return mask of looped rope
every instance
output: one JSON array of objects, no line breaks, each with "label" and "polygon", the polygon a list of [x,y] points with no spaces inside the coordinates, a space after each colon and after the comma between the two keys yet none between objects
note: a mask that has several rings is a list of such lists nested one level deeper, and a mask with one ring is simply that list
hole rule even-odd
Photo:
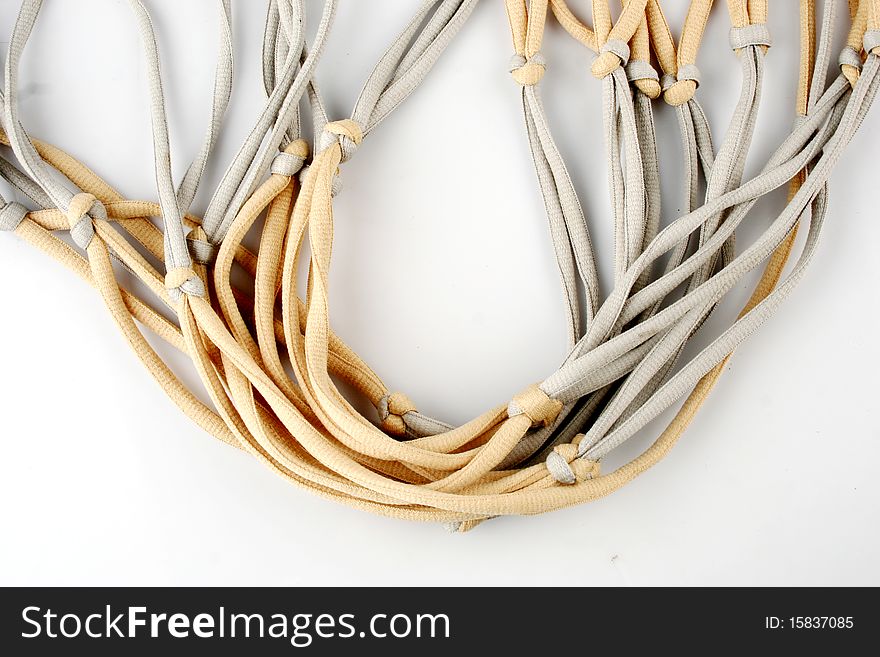
[{"label": "looped rope", "polygon": [[204,238],[199,239],[190,234],[187,238],[190,253],[194,262],[203,265],[212,264],[216,258],[220,248],[216,245],[211,243]]},{"label": "looped rope", "polygon": [[582,458],[578,453],[578,446],[571,442],[555,446],[545,460],[545,464],[547,469],[557,482],[568,485],[592,479],[600,475],[600,462]]},{"label": "looped rope", "polygon": [[299,139],[290,143],[283,152],[279,153],[273,160],[271,168],[271,174],[280,175],[291,178],[297,175],[303,167],[305,162],[309,155],[309,148],[308,144],[305,140]]},{"label": "looped rope", "polygon": [[598,79],[605,78],[618,68],[627,64],[630,57],[630,49],[628,45],[625,41],[618,39],[609,39],[600,48],[599,56],[593,63],[591,67],[592,75]]},{"label": "looped rope", "polygon": [[611,39],[603,44],[600,48],[599,56],[594,62],[591,67],[592,74],[597,78],[601,79],[609,75],[620,66],[624,66],[628,63],[630,56],[630,49],[627,43],[622,40],[616,39]]},{"label": "looped rope", "polygon": [[880,48],[880,30],[874,29],[876,30],[870,30],[866,32],[863,41],[863,46],[865,51],[876,55],[880,55],[878,51]]},{"label": "looped rope", "polygon": [[507,408],[508,417],[513,417],[524,414],[530,419],[533,426],[541,425],[548,426],[555,421],[563,407],[563,403],[550,397],[536,384],[532,384],[525,390],[513,397]]},{"label": "looped rope", "polygon": [[517,54],[513,55],[510,61],[509,70],[514,80],[522,86],[532,86],[538,84],[545,74],[546,63],[544,58],[539,52],[527,60],[525,56]]},{"label": "looped rope", "polygon": [[684,104],[692,99],[699,85],[700,79],[700,69],[694,64],[687,64],[680,67],[676,75],[664,74],[661,80],[661,87],[663,91],[665,102],[672,106],[679,106]]},{"label": "looped rope", "polygon": [[[17,202],[9,202],[0,206],[0,231],[9,232],[15,231],[30,211],[24,206]],[[0,203],[3,203],[2,198],[0,198]]]},{"label": "looped rope", "polygon": [[850,46],[845,46],[841,51],[838,58],[838,63],[842,70],[846,67],[851,67],[860,71],[863,66],[863,60],[860,52]]},{"label": "looped rope", "polygon": [[170,291],[176,291],[203,296],[204,292],[204,285],[197,273],[190,268],[176,268],[167,272],[165,278],[165,287]]},{"label": "looped rope", "polygon": [[[625,68],[627,80],[640,92],[648,98],[653,100],[660,96],[661,90],[658,71],[651,65],[651,38],[649,25],[647,19],[647,11],[642,16],[637,28],[630,41],[630,59]],[[647,114],[647,107],[643,111]]]},{"label": "looped rope", "polygon": [[342,162],[348,161],[362,142],[364,137],[363,129],[357,122],[352,119],[346,119],[327,123],[323,129],[319,144],[319,150],[323,151],[331,146],[337,142],[341,150],[342,158]]},{"label": "looped rope", "polygon": [[738,51],[751,46],[757,46],[770,47],[772,44],[772,37],[765,23],[756,23],[745,26],[735,26],[730,28],[729,35],[729,39],[730,45],[733,50]]},{"label": "looped rope", "polygon": [[386,394],[379,401],[377,408],[382,429],[395,436],[405,436],[407,433],[407,425],[404,419],[405,414],[418,412],[416,406],[405,394],[397,392],[392,394]]},{"label": "looped rope", "polygon": [[72,240],[82,249],[87,251],[95,234],[93,223],[93,218],[107,221],[107,215],[105,207],[94,195],[87,193],[76,194],[71,200],[66,215]]},{"label": "looped rope", "polygon": [[644,80],[652,80],[659,83],[660,77],[656,69],[648,61],[635,60],[627,63],[625,67],[625,71],[628,81],[633,82]]}]

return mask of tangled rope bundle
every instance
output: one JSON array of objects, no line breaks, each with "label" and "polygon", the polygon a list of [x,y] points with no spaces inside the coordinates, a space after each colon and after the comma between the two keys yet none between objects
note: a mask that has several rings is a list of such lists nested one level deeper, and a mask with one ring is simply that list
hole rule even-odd
[{"label": "tangled rope bundle", "polygon": [[[880,79],[880,0],[849,1],[850,37],[837,61],[842,73],[826,85],[838,1],[826,0],[818,22],[813,0],[799,2],[801,66],[793,129],[755,177],[743,179],[771,40],[766,24],[768,0],[728,0],[731,47],[742,66],[742,90],[731,121],[717,150],[697,97],[700,76],[696,60],[713,1],[693,0],[677,44],[658,0],[626,0],[614,21],[610,0],[593,0],[590,28],[561,0],[504,0],[513,39],[512,78],[519,85],[526,128],[564,292],[571,352],[557,370],[504,403],[457,427],[422,414],[405,394],[388,390],[376,373],[331,329],[329,275],[334,234],[333,197],[342,192],[340,171],[374,129],[416,89],[476,7],[478,0],[426,0],[375,66],[349,118],[330,120],[314,80],[338,1],[326,0],[314,40],[307,44],[303,0],[270,0],[263,47],[264,110],[216,189],[203,219],[189,213],[216,141],[232,89],[231,1],[218,0],[222,31],[209,130],[181,183],[174,183],[157,42],[148,11],[141,0],[130,0],[148,63],[158,203],[129,200],[72,156],[29,135],[17,109],[18,66],[43,2],[24,0],[13,33],[6,63],[2,110],[3,140],[17,160],[0,159],[0,174],[34,206],[0,200],[0,228],[17,234],[69,267],[97,289],[124,337],[169,397],[205,431],[248,452],[283,477],[320,495],[378,513],[414,520],[439,521],[463,532],[494,516],[545,512],[592,500],[616,490],[661,459],[680,437],[715,384],[733,350],[766,320],[798,282],[814,254],[827,209],[827,179],[872,104]],[[591,75],[600,80],[615,240],[613,290],[601,300],[594,249],[581,203],[550,130],[538,89],[548,64],[540,50],[550,11],[569,34],[596,54]],[[663,222],[654,117],[661,99],[676,113],[686,167],[686,213]],[[687,363],[680,363],[685,347],[725,295],[763,262],[763,275],[739,318]],[[676,416],[643,453],[614,471],[601,473],[601,460],[684,396]],[[789,184],[788,203],[754,241],[739,249],[734,237],[759,198]],[[207,406],[177,377],[145,338],[144,327],[190,357],[212,402]],[[119,285],[117,264],[131,272],[151,293],[143,298]],[[363,415],[339,389],[340,380],[376,408],[376,418]],[[797,260],[783,280],[799,227],[808,231]],[[316,135],[313,147],[301,137],[306,112]],[[256,226],[260,248],[251,252],[242,241]],[[307,265],[307,295],[299,296],[301,264]],[[156,301],[174,310],[175,322],[157,310]],[[248,285],[235,283],[234,269],[247,273]],[[76,249],[55,233],[68,231]]]}]

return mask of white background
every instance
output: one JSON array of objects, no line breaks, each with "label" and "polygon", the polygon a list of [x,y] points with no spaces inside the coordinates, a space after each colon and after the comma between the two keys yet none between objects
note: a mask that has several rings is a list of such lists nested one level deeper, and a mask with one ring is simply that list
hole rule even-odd
[{"label": "white background", "polygon": [[[3,283],[0,493],[0,584],[402,584],[850,584],[880,584],[878,385],[877,159],[880,115],[875,108],[834,174],[823,244],[805,280],[770,323],[739,350],[704,408],[668,459],[623,490],[594,504],[539,517],[496,519],[465,535],[450,535],[438,526],[403,523],[343,508],[295,489],[246,456],[204,435],[169,402],[129,352],[94,291],[13,235],[0,235],[0,279]],[[512,50],[502,2],[484,0],[418,92],[369,138],[343,172],[345,190],[338,199],[331,310],[335,328],[382,375],[392,390],[405,390],[427,413],[459,423],[549,374],[566,354],[562,297],[523,126],[517,88],[505,71]],[[71,151],[131,198],[155,198],[144,67],[133,17],[123,0],[47,1],[22,67],[22,119],[33,134]],[[578,188],[600,256],[606,291],[612,262],[612,239],[600,116],[600,84],[588,74],[590,55],[550,20],[544,50],[549,66],[542,88],[551,124]],[[216,2],[150,0],[160,41],[177,172],[194,156],[207,123],[217,36]],[[346,117],[372,65],[412,11],[413,2],[343,0],[318,78],[334,119]],[[195,208],[199,212],[262,105],[259,51],[266,3],[240,0],[234,3],[237,63],[234,97],[221,143]],[[764,99],[749,171],[754,173],[791,127],[797,66],[797,3],[773,4]],[[739,65],[726,44],[728,17],[717,2],[699,61],[705,79],[699,93],[719,143],[739,92]],[[677,216],[682,196],[682,167],[674,114],[657,105],[666,222]],[[742,237],[754,236],[781,205],[780,195],[759,206]],[[728,322],[750,288],[743,284],[697,343]],[[0,45],[5,50],[19,2],[1,0]],[[662,428],[660,420],[650,425],[618,458],[634,456]],[[687,3],[666,3],[677,34]],[[314,24],[321,6],[308,2]]]}]

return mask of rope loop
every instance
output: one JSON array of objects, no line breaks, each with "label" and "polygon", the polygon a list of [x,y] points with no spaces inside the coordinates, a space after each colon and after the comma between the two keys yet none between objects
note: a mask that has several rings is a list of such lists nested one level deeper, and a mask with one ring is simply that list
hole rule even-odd
[{"label": "rope loop", "polygon": [[649,62],[641,60],[632,60],[627,63],[625,67],[625,71],[628,81],[635,85],[640,91],[651,99],[655,99],[659,97],[662,91],[658,72]]},{"label": "rope loop", "polygon": [[526,415],[531,421],[532,426],[548,426],[554,422],[563,408],[563,402],[550,398],[538,385],[534,384],[514,397],[508,406],[508,416],[512,418],[518,415]]},{"label": "rope loop", "polygon": [[572,442],[556,446],[546,459],[545,464],[551,475],[560,483],[568,485],[591,479],[600,475],[600,466],[598,461],[594,461],[578,456],[578,446]]},{"label": "rope loop", "polygon": [[404,419],[404,415],[411,412],[418,412],[415,404],[403,393],[395,392],[397,393],[387,394],[382,397],[377,405],[382,429],[388,433],[395,436],[405,436],[407,432],[407,426]]},{"label": "rope loop", "polygon": [[772,37],[765,23],[756,23],[744,26],[735,26],[730,28],[729,35],[729,40],[731,48],[735,51],[739,51],[750,46],[757,46],[770,47],[772,44]]},{"label": "rope loop", "polygon": [[865,51],[871,54],[880,55],[880,30],[869,30],[864,34],[863,44]]},{"label": "rope loop", "polygon": [[863,67],[863,63],[861,53],[851,46],[845,46],[841,51],[838,59],[838,63],[841,68],[848,66],[852,67],[860,71]]},{"label": "rope loop", "polygon": [[629,46],[625,41],[618,39],[609,39],[600,49],[599,57],[594,61],[591,67],[592,75],[598,79],[602,79],[614,72],[617,68],[624,66],[629,62],[630,54],[630,50]]},{"label": "rope loop", "polygon": [[0,231],[9,232],[15,231],[27,215],[29,211],[26,207],[19,203],[15,202],[8,202],[0,208]]},{"label": "rope loop", "polygon": [[694,64],[687,64],[679,67],[677,75],[672,75],[668,74],[664,75],[661,81],[665,102],[672,106],[679,106],[685,104],[693,98],[700,81],[700,72],[698,67]]},{"label": "rope loop", "polygon": [[74,196],[70,202],[66,215],[68,222],[71,237],[78,247],[87,251],[95,234],[93,223],[93,219],[107,220],[107,213],[105,207],[94,195],[87,193],[81,193]]},{"label": "rope loop", "polygon": [[348,161],[362,142],[364,136],[363,129],[357,122],[352,119],[346,119],[327,123],[324,127],[320,140],[320,150],[323,151],[330,147],[335,143],[339,144],[341,150],[343,163]]},{"label": "rope loop", "polygon": [[205,288],[204,283],[197,273],[191,268],[187,267],[180,267],[169,270],[166,274],[164,282],[172,300],[176,302],[184,295],[199,297],[203,297],[205,293]]},{"label": "rope loop", "polygon": [[546,66],[546,61],[540,52],[527,59],[524,55],[515,54],[510,60],[509,70],[514,80],[521,86],[533,86],[539,83],[545,74]]},{"label": "rope loop", "polygon": [[302,169],[306,160],[309,155],[309,147],[306,141],[301,138],[292,142],[286,147],[284,151],[275,156],[271,166],[271,173],[275,175],[279,175],[292,178],[298,174]]},{"label": "rope loop", "polygon": [[206,265],[210,264],[216,259],[219,249],[216,245],[212,243],[205,238],[198,238],[194,236],[194,230],[187,238],[190,254],[194,262],[201,265]]}]

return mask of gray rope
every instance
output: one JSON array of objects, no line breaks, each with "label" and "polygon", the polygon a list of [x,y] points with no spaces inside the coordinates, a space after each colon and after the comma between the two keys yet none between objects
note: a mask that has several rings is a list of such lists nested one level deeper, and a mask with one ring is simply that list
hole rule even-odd
[{"label": "gray rope", "polygon": [[15,231],[25,218],[29,211],[26,207],[19,203],[15,202],[7,202],[0,195],[0,231],[5,231],[10,232]]},{"label": "gray rope", "polygon": [[[305,92],[324,47],[337,5],[337,0],[326,0],[316,36],[308,56],[301,62],[300,57],[304,47],[304,39],[289,49],[283,73],[276,81],[263,112],[225,173],[208,207],[203,224],[203,229],[212,243],[219,244],[225,236],[235,217],[258,183],[267,173],[298,110],[297,105]],[[295,18],[301,22],[304,18],[302,0],[295,0],[291,5],[295,12]],[[280,1],[278,7],[287,6]]]}]

